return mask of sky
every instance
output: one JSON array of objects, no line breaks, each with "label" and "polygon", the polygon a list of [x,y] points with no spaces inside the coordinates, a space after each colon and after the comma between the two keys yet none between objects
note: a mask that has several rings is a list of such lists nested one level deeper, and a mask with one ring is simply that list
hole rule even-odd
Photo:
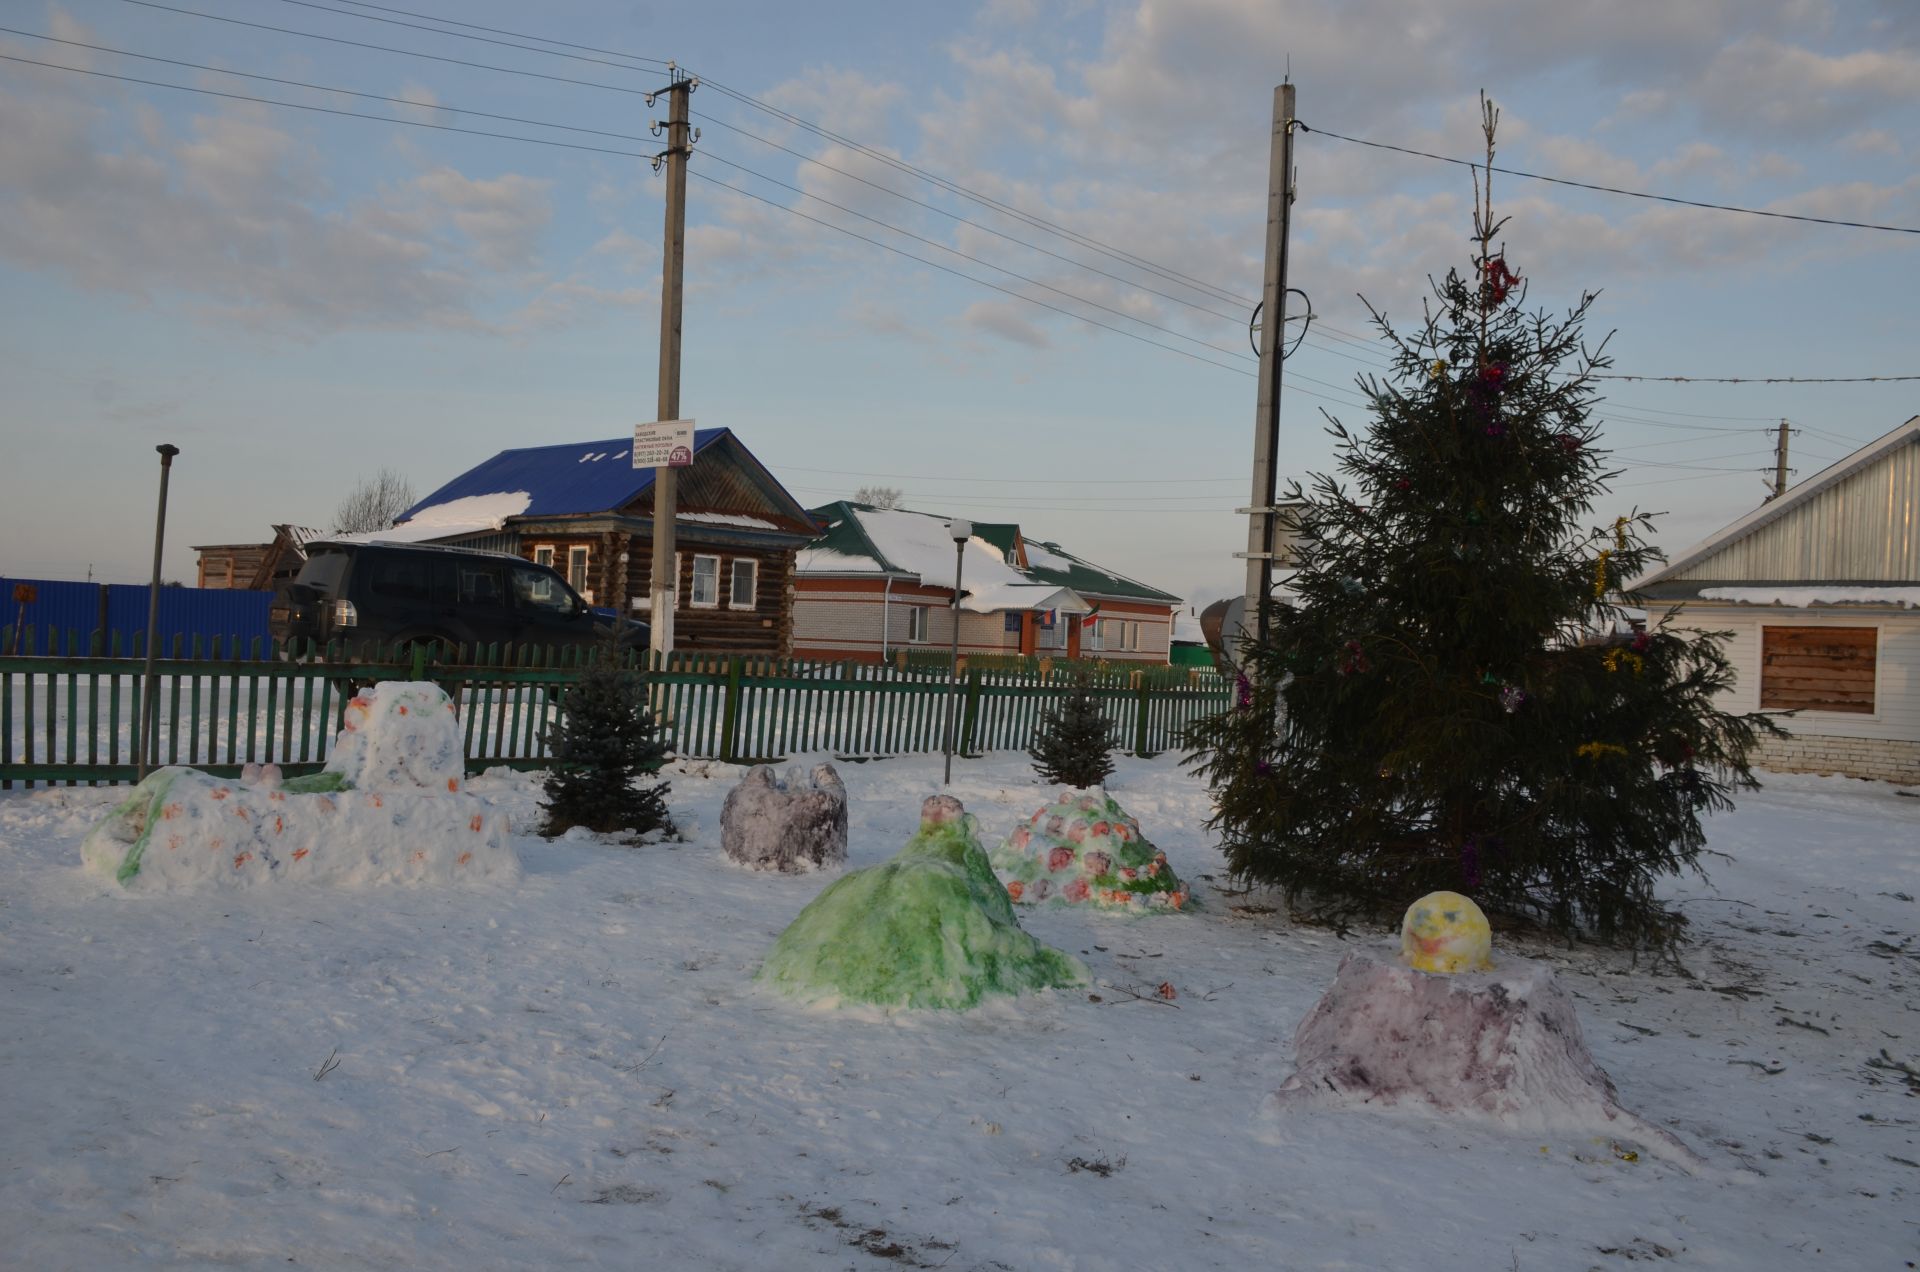
[{"label": "sky", "polygon": [[[1247,323],[1260,290],[1273,88],[1290,77],[1302,122],[1289,281],[1309,296],[1314,322],[1286,367],[1278,466],[1291,476],[1331,469],[1330,419],[1366,426],[1354,380],[1385,365],[1369,307],[1401,325],[1418,316],[1429,278],[1467,265],[1472,186],[1466,168],[1335,140],[1326,132],[1478,159],[1478,92],[1499,104],[1501,165],[1641,192],[1886,225],[1920,227],[1920,7],[1907,0],[1640,0],[1569,7],[1518,0],[1005,0],[937,5],[445,0],[16,0],[0,9],[0,55],[98,73],[0,61],[0,574],[136,582],[149,570],[159,442],[176,443],[165,573],[192,581],[194,544],[265,541],[275,521],[322,526],[359,480],[390,467],[424,494],[503,448],[616,437],[655,415],[664,180],[650,169],[667,59],[695,74],[681,415],[734,431],[809,506],[887,485],[915,509],[998,521],[1195,600],[1239,590],[1255,407]],[[1920,237],[1704,210],[1496,175],[1493,196],[1531,307],[1560,310],[1597,291],[1588,330],[1626,375],[1839,377],[1920,374],[1911,318]],[[1778,420],[1789,419],[1796,481],[1920,412],[1920,383],[1733,385],[1610,382],[1597,418],[1622,474],[1593,516],[1597,525],[1635,507],[1664,513],[1655,539],[1675,553],[1753,508],[1764,495]]]}]

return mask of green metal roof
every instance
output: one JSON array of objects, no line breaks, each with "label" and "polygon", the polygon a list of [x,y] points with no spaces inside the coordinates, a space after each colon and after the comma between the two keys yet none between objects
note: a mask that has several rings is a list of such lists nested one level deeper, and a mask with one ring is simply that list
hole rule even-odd
[{"label": "green metal roof", "polygon": [[[1075,592],[1098,597],[1172,605],[1181,605],[1181,598],[1093,564],[1054,543],[1025,539],[1027,565],[1008,564],[1033,582],[1068,588]],[[878,572],[918,577],[914,571],[887,557],[862,525],[859,513],[879,510],[853,501],[840,501],[809,510],[810,514],[829,528],[808,547],[873,562]],[[972,536],[991,544],[1008,558],[1022,538],[1018,523],[974,523]]]},{"label": "green metal roof", "polygon": [[[1105,569],[1079,557],[1053,542],[1027,540],[1026,544],[1028,564],[1023,572],[1040,582],[1057,583],[1080,593],[1119,599],[1132,599],[1177,605],[1182,603],[1181,598]],[[1063,567],[1047,560],[1048,555],[1065,563]]]}]

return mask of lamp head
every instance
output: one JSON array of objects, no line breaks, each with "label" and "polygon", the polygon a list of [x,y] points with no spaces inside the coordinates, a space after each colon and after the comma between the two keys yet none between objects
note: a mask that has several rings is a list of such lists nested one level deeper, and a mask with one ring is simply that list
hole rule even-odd
[{"label": "lamp head", "polygon": [[972,525],[970,521],[962,519],[957,519],[949,522],[949,530],[950,536],[956,544],[964,543],[972,537]]}]

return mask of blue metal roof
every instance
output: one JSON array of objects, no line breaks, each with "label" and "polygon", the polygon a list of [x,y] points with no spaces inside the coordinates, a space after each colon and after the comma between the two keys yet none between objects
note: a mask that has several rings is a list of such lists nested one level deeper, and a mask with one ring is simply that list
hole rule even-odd
[{"label": "blue metal roof", "polygon": [[[605,440],[506,450],[452,480],[408,509],[399,520],[406,521],[424,509],[465,497],[524,491],[531,497],[523,516],[590,514],[608,512],[624,507],[653,485],[655,469],[634,469],[631,458],[632,439],[630,435]],[[695,456],[730,432],[727,428],[695,430]]]}]

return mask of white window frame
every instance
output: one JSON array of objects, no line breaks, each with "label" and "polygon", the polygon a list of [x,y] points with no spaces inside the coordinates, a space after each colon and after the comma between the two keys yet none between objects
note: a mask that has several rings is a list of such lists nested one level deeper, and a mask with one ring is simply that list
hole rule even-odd
[{"label": "white window frame", "polygon": [[592,592],[590,587],[591,555],[591,545],[569,545],[567,552],[567,565],[566,578],[570,586],[585,599],[592,601]]},{"label": "white window frame", "polygon": [[1104,652],[1103,631],[1105,620],[1096,617],[1089,625],[1084,619],[1075,619],[1082,624],[1082,651]]},{"label": "white window frame", "polygon": [[[699,609],[717,609],[721,606],[720,587],[720,570],[723,558],[715,554],[694,553],[692,557],[692,565],[689,577],[689,607]],[[713,594],[710,600],[701,601],[699,591],[700,565],[704,561],[713,562]]]},{"label": "white window frame", "polygon": [[[727,609],[750,611],[757,609],[758,568],[759,562],[754,558],[736,557],[731,561],[727,576]],[[749,580],[747,591],[747,601],[743,604],[739,602],[738,596],[743,567]]]},{"label": "white window frame", "polygon": [[533,555],[532,559],[534,564],[553,568],[555,559],[555,544],[538,544],[533,547]]},{"label": "white window frame", "polygon": [[930,615],[933,607],[929,605],[907,605],[908,629],[907,638],[909,644],[927,644],[930,636]]}]

